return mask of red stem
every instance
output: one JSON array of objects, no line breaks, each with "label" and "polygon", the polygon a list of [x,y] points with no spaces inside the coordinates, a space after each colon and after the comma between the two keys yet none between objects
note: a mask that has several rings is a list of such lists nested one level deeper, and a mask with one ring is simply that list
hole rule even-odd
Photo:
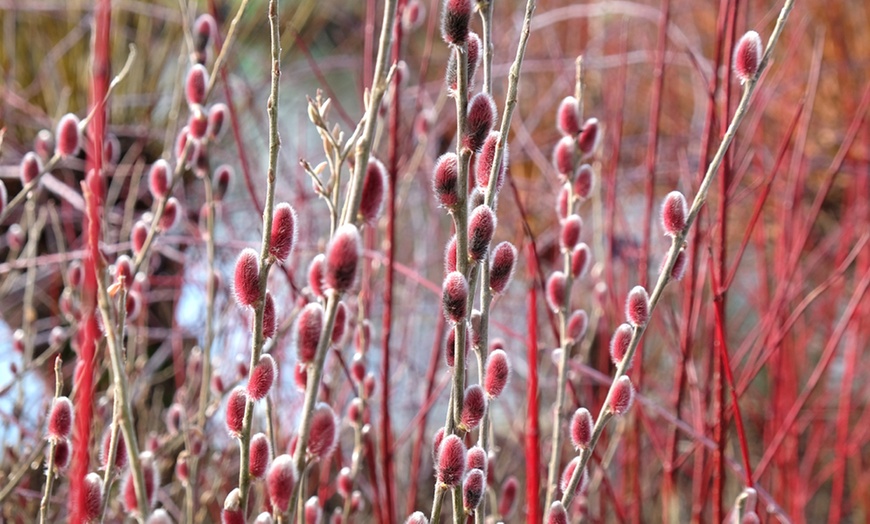
[{"label": "red stem", "polygon": [[87,205],[85,221],[87,233],[87,252],[84,263],[84,279],[81,296],[82,312],[82,325],[79,358],[82,364],[73,380],[76,387],[72,466],[70,478],[69,522],[76,524],[84,520],[85,493],[83,483],[89,469],[91,428],[93,422],[94,374],[96,351],[96,342],[101,336],[96,316],[98,267],[101,255],[99,248],[101,228],[100,208],[102,204],[96,196],[102,194],[102,187],[86,188],[86,184],[102,185],[102,163],[106,118],[104,99],[108,88],[110,71],[109,46],[111,15],[111,5],[109,0],[102,0],[96,5],[92,79],[90,97],[90,105],[97,108],[89,129],[92,147],[86,147],[86,172],[93,170],[94,175],[82,183],[83,190],[94,192],[94,198],[86,199]]}]

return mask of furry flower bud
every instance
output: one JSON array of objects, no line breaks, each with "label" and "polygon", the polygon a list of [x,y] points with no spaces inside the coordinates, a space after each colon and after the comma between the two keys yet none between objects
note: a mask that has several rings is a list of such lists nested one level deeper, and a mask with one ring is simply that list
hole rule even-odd
[{"label": "furry flower bud", "polygon": [[[445,344],[445,356],[448,367],[453,367],[455,364],[455,350],[456,342],[455,340],[456,328],[450,328],[447,333]],[[465,354],[467,354],[471,344],[470,343],[471,336],[466,328],[465,347]]]},{"label": "furry flower bud", "polygon": [[167,161],[159,158],[151,167],[149,174],[149,189],[152,195],[156,199],[160,199],[165,198],[168,194],[171,181],[171,169]]},{"label": "furry flower bud", "polygon": [[140,462],[144,479],[145,496],[148,508],[143,509],[138,507],[138,500],[134,485],[132,471],[128,470],[125,475],[124,481],[121,488],[122,500],[124,508],[129,512],[139,515],[147,514],[149,509],[154,505],[156,492],[158,487],[159,481],[158,473],[154,458],[151,452],[144,452],[140,454]]},{"label": "furry flower bud", "polygon": [[627,320],[634,326],[641,326],[646,324],[649,319],[649,297],[646,290],[641,286],[635,286],[629,293],[626,303],[625,312]]},{"label": "furry flower bud", "polygon": [[487,403],[483,388],[476,384],[468,387],[465,391],[463,399],[463,406],[461,420],[461,425],[466,431],[470,431],[476,428],[480,423],[485,413]]},{"label": "furry flower bud", "polygon": [[326,258],[324,254],[319,254],[313,258],[308,268],[308,281],[309,287],[316,297],[324,297],[324,275]]},{"label": "furry flower bud", "polygon": [[267,475],[267,489],[272,506],[280,513],[286,513],[289,508],[290,501],[297,478],[297,473],[293,464],[293,460],[290,455],[284,454],[275,458],[270,465]]},{"label": "furry flower bud", "polygon": [[581,127],[578,102],[576,98],[572,96],[568,96],[563,99],[560,104],[557,111],[557,128],[564,136],[575,136],[580,133]]},{"label": "furry flower bud", "polygon": [[322,305],[315,303],[310,303],[302,309],[296,321],[296,325],[294,330],[296,339],[297,357],[300,362],[309,363],[314,360],[323,327],[324,318]]},{"label": "furry flower bud", "polygon": [[554,501],[547,514],[546,524],[568,524],[569,521],[567,513],[561,501]]},{"label": "furry flower bud", "polygon": [[468,256],[473,260],[478,262],[484,259],[488,248],[493,237],[496,226],[496,218],[490,207],[482,205],[474,209],[468,221]]},{"label": "furry flower bud", "polygon": [[234,437],[238,437],[241,433],[243,424],[247,400],[245,390],[242,386],[238,386],[231,391],[228,397],[226,411],[226,424],[229,434]]},{"label": "furry flower bud", "polygon": [[224,103],[219,103],[211,106],[208,112],[208,135],[211,140],[216,140],[221,136],[222,132],[225,127],[224,124],[227,118],[228,108]]},{"label": "furry flower bud", "polygon": [[546,289],[546,298],[550,307],[554,312],[558,312],[564,308],[566,299],[567,298],[566,279],[565,275],[560,271],[556,271],[551,274],[547,282]]},{"label": "furry flower bud", "polygon": [[572,340],[575,343],[581,340],[585,334],[588,326],[588,314],[583,310],[575,310],[568,319],[567,330],[568,338]]},{"label": "furry flower bud", "polygon": [[572,214],[565,219],[562,223],[560,238],[560,244],[563,250],[570,251],[575,247],[579,240],[582,230],[583,222],[580,216],[575,214]]},{"label": "furry flower bud", "polygon": [[250,248],[244,248],[236,262],[234,277],[234,292],[237,303],[241,306],[253,306],[259,297],[259,264],[257,252]]},{"label": "furry flower bud", "polygon": [[253,401],[258,401],[265,397],[269,392],[277,376],[277,369],[276,364],[272,356],[268,354],[263,354],[260,358],[256,366],[251,370],[247,387],[247,394]]},{"label": "furry flower bud", "polygon": [[[495,160],[495,155],[500,134],[498,131],[492,131],[486,138],[477,157],[475,173],[476,185],[480,188],[487,188],[489,185],[490,177]],[[506,141],[503,150],[502,160],[498,172],[495,188],[496,192],[499,192],[505,181],[505,177],[509,160],[509,149]]]},{"label": "furry flower bud", "polygon": [[381,213],[386,191],[388,185],[386,168],[381,162],[372,156],[369,160],[363,183],[359,210],[359,214],[364,222],[371,223],[375,221]]},{"label": "furry flower bud", "polygon": [[95,522],[100,518],[101,514],[103,498],[102,479],[98,473],[92,472],[85,476],[83,487],[84,495],[83,497],[84,503],[82,507],[82,515],[85,522]]},{"label": "furry flower bud", "polygon": [[[622,323],[615,331],[611,339],[609,349],[611,360],[616,366],[620,365],[627,354],[633,332],[633,328],[628,323]],[[629,363],[625,370],[630,369],[632,363]]]},{"label": "furry flower bud", "polygon": [[[671,270],[671,279],[678,281],[682,279],[685,273],[688,258],[686,254],[685,250],[680,250],[677,255],[673,266]],[[663,260],[662,269],[665,268],[663,267],[667,259]]]},{"label": "furry flower bud", "polygon": [[320,402],[315,407],[311,419],[311,424],[310,435],[307,449],[308,453],[317,459],[326,459],[331,455],[337,444],[338,430],[338,420],[332,408],[327,404]]},{"label": "furry flower bud", "polygon": [[442,8],[441,29],[442,37],[446,43],[456,45],[461,45],[466,42],[469,32],[469,26],[472,15],[472,4],[471,0],[445,0]]},{"label": "furry flower bud", "polygon": [[584,200],[588,199],[590,196],[594,187],[594,169],[588,164],[583,164],[578,169],[573,182],[573,192],[579,199]]},{"label": "furry flower bud", "polygon": [[22,185],[25,185],[36,179],[38,175],[42,172],[43,167],[40,159],[35,153],[31,151],[24,156],[20,164],[19,174]]},{"label": "furry flower bud", "polygon": [[596,148],[599,137],[599,122],[597,118],[589,118],[585,122],[577,139],[577,145],[580,151],[585,155],[592,153]]},{"label": "furry flower bud", "polygon": [[468,450],[467,455],[466,468],[468,471],[476,469],[486,473],[487,465],[487,455],[484,449],[479,446],[474,446]]},{"label": "furry flower bud", "polygon": [[270,238],[270,253],[274,258],[280,262],[285,262],[290,255],[296,242],[296,238],[297,234],[296,230],[297,216],[295,211],[288,203],[284,202],[277,205],[274,212]]},{"label": "furry flower bud", "polygon": [[205,99],[205,93],[209,82],[208,73],[204,66],[200,64],[196,64],[189,71],[186,79],[185,90],[187,101],[191,106],[200,105],[204,103]]},{"label": "furry flower bud", "polygon": [[510,476],[502,483],[498,509],[499,513],[503,518],[508,519],[512,514],[515,508],[518,489],[518,481],[515,476]]},{"label": "furry flower bud", "polygon": [[322,509],[317,496],[311,496],[306,502],[304,506],[304,520],[305,524],[320,524],[322,517]]},{"label": "furry flower bud", "polygon": [[511,368],[506,354],[503,350],[499,349],[491,352],[486,361],[485,370],[484,390],[489,398],[497,398],[505,388],[510,377]]},{"label": "furry flower bud", "polygon": [[576,149],[575,141],[573,137],[564,136],[556,145],[553,152],[553,164],[559,174],[567,177],[573,173],[575,169]]},{"label": "furry flower bud", "polygon": [[762,57],[763,45],[760,37],[758,33],[754,31],[750,31],[742,36],[735,47],[733,62],[734,71],[741,84],[754,78],[759,69]]},{"label": "furry flower bud", "polygon": [[406,519],[405,524],[429,524],[428,519],[422,512],[418,511],[412,514]]},{"label": "furry flower bud", "polygon": [[468,109],[466,133],[462,140],[463,146],[475,152],[479,151],[495,123],[497,109],[494,101],[490,95],[486,93],[478,93],[468,102]]},{"label": "furry flower bud", "polygon": [[473,469],[466,476],[463,486],[463,504],[466,511],[472,511],[476,509],[482,500],[485,489],[485,479],[483,471],[477,469]]},{"label": "furry flower bud", "polygon": [[624,375],[616,381],[613,387],[613,392],[608,401],[608,407],[611,412],[616,415],[623,415],[629,410],[633,402],[634,396],[634,389],[629,378]]},{"label": "furry flower bud", "polygon": [[257,433],[251,438],[249,456],[249,469],[252,476],[258,479],[262,479],[266,473],[271,457],[271,448],[268,437],[262,433]]},{"label": "furry flower bud", "polygon": [[594,423],[590,412],[585,408],[580,408],[575,411],[572,417],[570,425],[570,432],[573,445],[578,451],[583,448],[587,448],[591,440]]},{"label": "furry flower bud", "polygon": [[466,454],[466,448],[461,438],[456,435],[449,435],[444,438],[439,447],[438,456],[437,478],[439,482],[450,487],[455,486],[460,483],[465,472]]},{"label": "furry flower bud", "polygon": [[449,241],[445,249],[444,262],[445,269],[445,273],[455,272],[457,268],[457,263],[456,244],[457,240],[455,234]]},{"label": "furry flower bud", "polygon": [[79,150],[81,143],[81,134],[79,130],[79,118],[75,115],[70,113],[63,116],[60,120],[57,127],[56,134],[57,139],[55,148],[57,153],[65,157],[75,155]]},{"label": "furry flower bud", "polygon": [[511,281],[515,269],[517,253],[516,248],[509,242],[502,242],[493,249],[490,261],[490,288],[494,294],[499,294],[503,292]]},{"label": "furry flower bud", "polygon": [[[561,477],[560,484],[560,488],[564,493],[569,489],[571,479],[574,475],[576,470],[580,463],[580,457],[575,457],[565,468]],[[588,471],[584,468],[581,479],[576,488],[575,493],[583,492],[588,482]]]},{"label": "furry flower bud", "polygon": [[668,194],[665,199],[662,206],[661,215],[662,226],[667,236],[676,236],[685,228],[688,214],[687,204],[683,195],[677,191],[673,191]]},{"label": "furry flower bud", "polygon": [[440,205],[449,209],[457,205],[459,199],[458,178],[458,160],[455,153],[446,153],[436,160],[433,178],[433,189]]},{"label": "furry flower bud", "polygon": [[344,293],[352,287],[355,281],[357,267],[361,252],[361,243],[358,229],[352,224],[345,224],[337,229],[333,238],[327,250],[325,281],[328,287],[339,293]]},{"label": "furry flower bud", "polygon": [[72,404],[67,397],[57,397],[53,402],[48,423],[48,435],[50,440],[57,441],[63,440],[69,437],[72,428],[73,418],[73,409]]},{"label": "furry flower bud", "polygon": [[461,273],[454,271],[445,278],[442,288],[442,304],[446,317],[454,322],[458,322],[465,318],[469,291],[468,284],[465,278]]},{"label": "furry flower bud", "polygon": [[581,243],[573,248],[571,259],[571,271],[574,279],[578,279],[585,275],[591,262],[591,252],[587,244]]}]

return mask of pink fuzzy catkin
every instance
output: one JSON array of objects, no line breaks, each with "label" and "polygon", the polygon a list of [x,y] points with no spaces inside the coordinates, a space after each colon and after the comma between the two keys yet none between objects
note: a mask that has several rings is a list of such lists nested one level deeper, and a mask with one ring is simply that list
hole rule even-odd
[{"label": "pink fuzzy catkin", "polygon": [[446,208],[451,209],[456,206],[459,200],[458,183],[458,160],[455,153],[446,153],[438,158],[436,162],[433,177],[433,189],[440,205]]},{"label": "pink fuzzy catkin", "polygon": [[572,442],[575,448],[579,450],[588,447],[591,441],[594,422],[590,413],[586,408],[580,408],[575,411],[572,417],[570,425],[570,433]]},{"label": "pink fuzzy catkin", "polygon": [[445,0],[443,4],[441,22],[441,31],[442,37],[446,43],[456,45],[461,45],[465,43],[469,33],[469,25],[473,12],[471,0]]},{"label": "pink fuzzy catkin", "polygon": [[275,458],[272,462],[269,468],[266,481],[267,489],[272,506],[280,513],[285,513],[289,510],[290,501],[297,478],[297,473],[294,466],[292,456],[284,454]]},{"label": "pink fuzzy catkin", "polygon": [[565,275],[560,271],[555,271],[549,277],[546,284],[546,298],[549,306],[555,313],[561,310],[565,307],[565,303],[567,296],[567,284]]},{"label": "pink fuzzy catkin", "polygon": [[613,414],[618,415],[623,415],[629,410],[633,402],[634,396],[634,390],[630,380],[627,376],[621,376],[616,382],[613,387],[613,392],[608,401],[608,407]]},{"label": "pink fuzzy catkin", "polygon": [[467,281],[461,273],[455,271],[449,274],[445,278],[442,288],[442,304],[444,312],[447,318],[454,322],[458,322],[465,318],[469,290]]},{"label": "pink fuzzy catkin", "polygon": [[302,309],[297,318],[294,330],[297,353],[297,357],[300,362],[309,363],[314,360],[319,342],[324,321],[323,307],[317,303],[310,303]]},{"label": "pink fuzzy catkin", "polygon": [[253,306],[259,298],[259,264],[257,252],[250,248],[246,248],[241,253],[237,259],[234,274],[234,285],[233,289],[237,303],[241,306]]},{"label": "pink fuzzy catkin", "polygon": [[230,435],[237,438],[241,433],[242,430],[247,399],[244,387],[238,386],[231,391],[228,397],[226,411],[226,426]]},{"label": "pink fuzzy catkin", "polygon": [[465,445],[457,435],[448,435],[442,441],[438,449],[438,457],[437,478],[439,482],[450,487],[455,486],[460,483],[465,472],[466,453],[466,449]]},{"label": "pink fuzzy catkin", "polygon": [[734,72],[742,84],[755,77],[759,69],[762,57],[763,45],[760,37],[758,33],[754,31],[749,31],[740,38],[735,47],[733,61]]},{"label": "pink fuzzy catkin", "polygon": [[463,406],[461,420],[461,425],[467,432],[477,428],[485,414],[487,401],[483,388],[480,385],[474,384],[466,388],[463,399]]},{"label": "pink fuzzy catkin", "polygon": [[268,437],[262,433],[257,433],[251,437],[249,456],[249,470],[252,476],[257,479],[261,479],[265,476],[271,457],[271,446]]},{"label": "pink fuzzy catkin", "polygon": [[568,96],[561,101],[557,111],[557,128],[564,136],[575,136],[579,134],[581,129],[579,110],[579,105],[577,99],[572,96]]},{"label": "pink fuzzy catkin", "polygon": [[327,287],[341,294],[349,290],[355,282],[358,263],[361,255],[361,241],[358,229],[352,224],[345,224],[337,229],[333,238],[327,250],[326,261],[325,282]]},{"label": "pink fuzzy catkin", "polygon": [[626,319],[634,326],[644,326],[649,320],[650,311],[649,296],[646,291],[642,286],[635,286],[629,293],[626,302],[625,309]]},{"label": "pink fuzzy catkin", "polygon": [[509,242],[501,242],[492,251],[490,259],[490,288],[494,294],[500,294],[505,291],[513,276],[516,264],[517,252],[515,247]]},{"label": "pink fuzzy catkin", "polygon": [[277,376],[277,367],[275,361],[271,355],[265,354],[260,357],[259,361],[250,372],[247,388],[247,393],[250,398],[255,401],[259,401],[267,396]]},{"label": "pink fuzzy catkin", "polygon": [[491,352],[487,359],[485,366],[485,371],[484,389],[489,398],[497,398],[502,392],[506,386],[510,376],[511,368],[506,354],[503,350],[499,349]]},{"label": "pink fuzzy catkin", "polygon": [[288,203],[284,202],[276,205],[273,217],[270,238],[270,247],[269,252],[276,260],[283,263],[288,259],[296,242],[296,232],[297,216],[295,211]]},{"label": "pink fuzzy catkin", "polygon": [[662,226],[667,236],[677,236],[685,228],[687,219],[688,212],[686,200],[680,192],[676,191],[672,191],[666,197],[662,205],[661,216]]}]

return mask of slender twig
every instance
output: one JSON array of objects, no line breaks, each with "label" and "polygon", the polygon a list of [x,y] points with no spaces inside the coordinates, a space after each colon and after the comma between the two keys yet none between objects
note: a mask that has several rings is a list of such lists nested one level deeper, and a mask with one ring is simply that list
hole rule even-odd
[{"label": "slender twig", "polygon": [[[253,331],[249,369],[253,370],[259,361],[264,343],[263,324],[265,298],[269,272],[274,261],[270,253],[270,248],[275,192],[275,184],[279,151],[281,143],[278,130],[279,88],[281,71],[280,66],[280,37],[278,17],[279,0],[270,0],[268,10],[271,38],[271,88],[267,106],[269,121],[269,149],[266,197],[262,221],[263,225],[259,275],[259,296],[254,308]],[[240,499],[239,503],[242,514],[246,512],[251,479],[249,463],[250,459],[249,455],[254,403],[252,398],[247,398],[242,428],[239,438],[240,457],[239,480]]]},{"label": "slender twig", "polygon": [[[784,28],[785,23],[794,5],[794,0],[786,0],[778,18],[776,25],[767,43],[763,57],[755,76],[746,82],[742,96],[732,119],[716,153],[709,165],[688,213],[685,226],[674,238],[654,289],[650,296],[649,313],[653,312],[667,284],[671,279],[671,273],[678,254],[682,250],[685,239],[706,200],[709,188],[740,125],[748,111],[749,103],[757,85],[759,79],[767,67],[773,50]],[[580,461],[561,499],[563,505],[567,507],[574,498],[579,483],[593,450],[601,435],[606,424],[612,416],[607,406],[615,388],[611,385],[594,426],[591,442],[588,447],[583,449],[580,454]],[[618,378],[626,374],[628,365],[632,360],[640,339],[648,324],[634,327],[628,349],[624,358],[614,374],[614,386]]]},{"label": "slender twig", "polygon": [[[39,520],[39,524],[44,524],[48,516],[48,512],[53,482],[55,476],[54,463],[57,443],[52,439],[49,445],[49,452],[46,464],[46,482],[43,496],[40,503]],[[54,369],[55,373],[55,392],[54,399],[57,400],[62,394],[63,387],[62,364],[62,360],[59,356],[55,361]]]}]

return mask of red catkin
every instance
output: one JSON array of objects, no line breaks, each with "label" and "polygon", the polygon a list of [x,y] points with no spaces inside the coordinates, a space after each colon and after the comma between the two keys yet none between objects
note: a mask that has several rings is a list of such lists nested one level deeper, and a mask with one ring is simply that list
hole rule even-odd
[{"label": "red catkin", "polygon": [[490,288],[494,294],[500,294],[504,291],[512,279],[516,264],[517,250],[510,242],[502,242],[493,249],[490,261]]},{"label": "red catkin", "polygon": [[71,453],[69,441],[65,439],[55,442],[55,449],[54,466],[56,470],[61,471],[65,470],[69,464],[71,457]]},{"label": "red catkin", "polygon": [[323,325],[323,308],[317,303],[310,303],[303,308],[296,321],[296,326],[294,330],[296,341],[297,357],[300,362],[309,363],[314,361]]},{"label": "red catkin", "polygon": [[324,298],[324,275],[326,258],[324,254],[319,254],[313,258],[308,268],[308,285],[314,295],[321,298]]},{"label": "red catkin", "polygon": [[573,248],[571,259],[571,270],[573,279],[578,279],[584,276],[588,270],[591,262],[591,251],[587,244],[583,243],[580,243]]},{"label": "red catkin", "polygon": [[[453,367],[455,364],[455,344],[456,346],[455,337],[456,329],[452,326],[447,333],[445,343],[445,357],[448,367]],[[467,356],[471,343],[471,335],[466,328],[465,347],[465,353]]]},{"label": "red catkin", "polygon": [[174,197],[170,197],[166,202],[163,213],[158,222],[159,229],[163,231],[169,231],[180,221],[182,213],[180,202]]},{"label": "red catkin", "polygon": [[371,223],[375,221],[381,213],[388,183],[386,168],[380,161],[372,157],[369,160],[364,178],[361,194],[359,210],[359,214],[363,221],[367,223]]},{"label": "red catkin", "polygon": [[440,205],[446,208],[451,209],[457,205],[459,197],[458,186],[458,161],[455,153],[446,153],[440,156],[436,162],[433,177],[433,190],[437,198]]},{"label": "red catkin", "polygon": [[131,231],[131,242],[133,253],[139,254],[144,247],[149,231],[149,227],[141,220],[136,222]]},{"label": "red catkin", "polygon": [[207,46],[217,33],[217,25],[215,20],[211,15],[206,13],[199,16],[195,21],[193,27],[194,49],[199,52],[204,52]]},{"label": "red catkin", "polygon": [[299,392],[305,392],[307,385],[307,364],[303,362],[296,362],[298,363],[294,366],[293,379],[294,384]]},{"label": "red catkin", "polygon": [[573,445],[578,450],[588,447],[591,441],[594,422],[590,413],[586,408],[580,408],[575,411],[572,417],[570,425],[570,433]]},{"label": "red catkin", "polygon": [[322,517],[322,509],[317,496],[311,496],[306,502],[304,506],[304,520],[305,524],[320,524]]},{"label": "red catkin", "polygon": [[176,460],[175,471],[176,477],[186,486],[189,482],[189,476],[190,472],[189,457],[187,451],[182,451],[178,456]]},{"label": "red catkin", "polygon": [[353,480],[351,475],[351,471],[349,467],[343,467],[339,472],[336,484],[337,492],[344,498],[348,498],[353,490]]},{"label": "red catkin", "polygon": [[469,33],[469,25],[472,15],[472,5],[471,0],[445,0],[443,5],[441,23],[441,31],[442,37],[446,43],[456,45],[461,45],[465,43]]},{"label": "red catkin", "polygon": [[228,494],[225,500],[223,509],[221,513],[221,524],[245,524],[245,518],[241,508],[240,493],[238,487]]},{"label": "red catkin", "polygon": [[49,129],[41,129],[34,138],[33,150],[44,160],[48,160],[55,148],[54,136]]},{"label": "red catkin", "polygon": [[461,426],[464,430],[469,431],[474,430],[480,423],[485,413],[487,401],[483,388],[476,384],[466,387],[463,399],[463,406],[461,420]]},{"label": "red catkin", "polygon": [[43,169],[42,163],[37,154],[31,151],[24,156],[20,164],[19,174],[22,185],[26,185],[37,178]]},{"label": "red catkin", "polygon": [[673,191],[668,194],[663,203],[661,213],[661,220],[663,229],[667,236],[676,236],[685,228],[688,212],[686,201],[683,195],[677,191]]},{"label": "red catkin", "polygon": [[175,401],[167,410],[165,418],[167,430],[170,435],[175,435],[182,429],[182,425],[184,421],[185,415],[183,406],[179,403]]},{"label": "red catkin", "polygon": [[742,84],[754,78],[759,69],[762,57],[763,45],[760,37],[758,33],[754,31],[747,31],[740,39],[735,47],[733,62],[734,72]]},{"label": "red catkin", "polygon": [[547,514],[546,524],[568,524],[569,521],[567,513],[561,501],[554,501]]},{"label": "red catkin", "polygon": [[[622,323],[615,331],[611,339],[609,350],[612,361],[614,365],[619,366],[627,354],[633,332],[633,328],[628,323]],[[626,366],[626,370],[630,369],[631,363]]]},{"label": "red catkin", "polygon": [[477,71],[482,60],[481,45],[481,38],[474,32],[469,32],[467,42],[468,81],[469,90],[473,84],[474,78]]},{"label": "red catkin", "polygon": [[247,398],[244,387],[238,386],[231,391],[228,397],[226,409],[226,426],[229,433],[232,437],[238,438],[242,430]]},{"label": "red catkin", "polygon": [[567,177],[574,173],[575,169],[576,147],[574,138],[566,136],[561,139],[555,146],[553,154],[553,164],[559,174]]},{"label": "red catkin", "polygon": [[645,289],[641,286],[635,286],[629,293],[626,301],[625,310],[626,319],[634,326],[641,326],[646,324],[649,319],[649,297]]},{"label": "red catkin", "polygon": [[309,440],[307,450],[310,455],[317,459],[323,460],[327,458],[331,455],[337,444],[338,430],[338,420],[332,408],[327,404],[321,402],[316,405],[312,414]]},{"label": "red catkin", "polygon": [[250,398],[255,401],[259,401],[267,396],[277,376],[277,367],[275,361],[272,356],[268,354],[263,354],[260,358],[257,364],[251,371],[247,387],[247,393]]},{"label": "red catkin", "polygon": [[282,454],[275,458],[270,465],[267,475],[267,490],[272,506],[282,514],[288,512],[290,501],[297,478],[297,473],[293,464],[293,460],[291,456],[286,454]]},{"label": "red catkin", "polygon": [[259,298],[259,264],[257,252],[250,248],[244,248],[236,262],[234,277],[234,293],[236,301],[240,306],[253,306]]},{"label": "red catkin", "polygon": [[570,251],[575,247],[579,240],[582,230],[583,222],[580,216],[573,214],[565,219],[562,223],[560,238],[560,244],[563,250]]},{"label": "red catkin", "polygon": [[468,220],[468,256],[473,260],[478,262],[484,259],[493,237],[496,226],[496,218],[491,208],[485,205],[481,205],[475,208]]},{"label": "red catkin", "polygon": [[450,487],[456,486],[460,483],[465,472],[466,454],[466,448],[461,438],[456,435],[448,435],[443,440],[438,448],[437,474],[437,478],[440,483]]},{"label": "red catkin", "polygon": [[564,185],[560,190],[556,202],[556,212],[559,220],[563,220],[567,218],[569,213],[570,205],[570,189]]},{"label": "red catkin", "polygon": [[361,243],[358,229],[352,224],[345,224],[337,229],[333,238],[327,250],[325,280],[327,286],[340,294],[349,290],[355,282],[357,267],[361,252]]},{"label": "red catkin", "polygon": [[[488,188],[493,165],[495,161],[495,155],[500,135],[498,131],[492,131],[486,138],[477,157],[475,168],[475,177],[477,187],[484,188]],[[506,142],[504,145],[502,160],[500,164],[495,187],[496,192],[499,192],[505,181],[506,172],[509,161],[509,149]]]},{"label": "red catkin", "polygon": [[433,437],[432,449],[433,453],[433,460],[437,463],[440,452],[440,448],[445,436],[445,428],[441,426],[436,432]]},{"label": "red catkin", "polygon": [[102,480],[98,473],[92,472],[85,476],[83,485],[84,497],[83,496],[84,503],[82,507],[82,512],[85,522],[97,522],[101,514],[103,497]]},{"label": "red catkin", "polygon": [[70,435],[73,422],[73,409],[72,404],[67,397],[57,397],[53,402],[49,416],[48,427],[48,438],[56,442],[67,439]]},{"label": "red catkin", "polygon": [[499,349],[491,352],[486,361],[485,370],[486,370],[484,384],[484,389],[488,397],[493,399],[499,397],[506,386],[510,377],[511,368],[506,354],[503,350]]},{"label": "red catkin", "polygon": [[499,513],[502,518],[507,519],[511,516],[515,508],[519,484],[517,478],[513,476],[509,476],[503,483],[501,487],[498,508]]},{"label": "red catkin", "polygon": [[588,323],[588,314],[583,310],[575,310],[568,319],[567,330],[567,337],[575,343],[581,340],[587,331]]},{"label": "red catkin", "polygon": [[337,307],[331,339],[332,345],[341,345],[347,332],[348,316],[347,308],[343,302],[339,302]]},{"label": "red catkin", "polygon": [[579,110],[579,105],[577,99],[572,96],[568,96],[561,101],[557,111],[557,129],[564,135],[573,137],[579,134],[581,129]]},{"label": "red catkin", "polygon": [[[113,466],[117,470],[121,470],[126,466],[128,457],[125,440],[119,435],[116,446],[115,460]],[[100,463],[104,469],[107,467],[110,443],[111,443],[111,430],[109,429],[104,434],[100,451]]]},{"label": "red catkin", "polygon": [[[563,492],[563,493],[567,491],[569,487],[571,479],[580,463],[580,457],[575,457],[565,468],[561,477],[560,488]],[[584,468],[581,479],[576,488],[575,493],[583,492],[588,482],[588,472]]]},{"label": "red catkin", "polygon": [[463,504],[466,511],[472,511],[476,509],[482,500],[485,488],[485,477],[483,471],[476,469],[472,469],[466,476],[463,486]]},{"label": "red catkin", "polygon": [[251,438],[249,456],[249,469],[250,473],[254,478],[261,479],[265,476],[271,457],[271,448],[268,437],[262,433],[257,433]]},{"label": "red catkin", "polygon": [[594,169],[588,164],[583,164],[578,169],[573,182],[573,192],[579,199],[584,200],[588,199],[591,195],[594,185]]},{"label": "red catkin", "polygon": [[208,73],[204,66],[200,64],[195,64],[189,71],[186,79],[185,90],[187,101],[191,106],[203,104],[205,99],[205,93],[209,82]]},{"label": "red catkin", "polygon": [[214,175],[215,183],[215,192],[214,196],[215,200],[219,202],[222,201],[226,194],[231,181],[234,176],[234,171],[232,167],[227,165],[221,165],[216,170]]},{"label": "red catkin", "polygon": [[468,471],[476,469],[486,472],[487,466],[487,455],[485,450],[479,446],[474,446],[468,450],[467,454],[466,467]]},{"label": "red catkin", "polygon": [[447,318],[454,322],[458,322],[465,318],[469,291],[468,284],[464,276],[459,271],[455,271],[449,274],[445,278],[442,288],[442,304],[444,312]]},{"label": "red catkin", "polygon": [[159,158],[151,167],[149,174],[149,189],[152,195],[156,199],[160,199],[164,198],[168,195],[169,191],[171,176],[171,169],[167,161]]},{"label": "red catkin", "polygon": [[270,247],[269,252],[275,259],[282,263],[286,261],[290,255],[296,242],[297,230],[296,231],[297,217],[295,210],[291,207],[289,203],[284,202],[277,205],[274,212],[270,237]]},{"label": "red catkin", "polygon": [[201,140],[206,136],[208,129],[208,116],[205,110],[200,106],[194,106],[191,111],[188,121],[188,128],[189,136],[197,140]]},{"label": "red catkin", "polygon": [[221,102],[210,107],[208,113],[208,135],[211,140],[217,140],[221,136],[228,113],[228,107]]},{"label": "red catkin", "polygon": [[489,94],[485,93],[478,93],[468,102],[468,110],[466,132],[462,139],[463,146],[474,152],[478,152],[482,147],[485,140],[495,124],[496,110],[495,102]]},{"label": "red catkin", "polygon": [[560,271],[556,271],[551,274],[547,281],[546,290],[546,298],[550,307],[554,312],[558,312],[564,308],[567,295],[566,282],[566,276]]},{"label": "red catkin", "polygon": [[633,402],[634,394],[634,390],[630,380],[627,376],[621,376],[615,383],[613,387],[613,391],[608,401],[608,407],[611,412],[616,415],[622,415],[629,410]]},{"label": "red catkin", "polygon": [[121,489],[123,506],[128,512],[143,516],[154,505],[155,497],[159,481],[155,460],[151,452],[146,452],[140,453],[140,462],[144,479],[146,500],[148,507],[143,512],[139,507],[134,485],[132,471],[128,470],[125,475],[125,478]]},{"label": "red catkin", "polygon": [[591,154],[596,148],[599,135],[599,122],[597,118],[588,118],[585,122],[577,139],[577,146],[581,152],[585,155]]},{"label": "red catkin", "polygon": [[457,270],[457,259],[456,252],[457,240],[455,234],[448,242],[445,251],[444,259],[445,273],[448,274]]},{"label": "red catkin", "polygon": [[[685,273],[687,262],[687,256],[685,250],[680,250],[677,255],[673,266],[670,275],[671,279],[678,281],[682,279]],[[663,260],[662,269],[664,269],[664,264],[668,259]]]},{"label": "red catkin", "polygon": [[57,139],[55,148],[56,153],[64,157],[71,156],[77,154],[80,148],[81,142],[81,134],[79,130],[79,118],[75,115],[70,113],[63,116],[60,120],[57,127],[56,134]]},{"label": "red catkin", "polygon": [[410,515],[405,522],[405,524],[428,524],[428,519],[422,512],[418,511]]}]

